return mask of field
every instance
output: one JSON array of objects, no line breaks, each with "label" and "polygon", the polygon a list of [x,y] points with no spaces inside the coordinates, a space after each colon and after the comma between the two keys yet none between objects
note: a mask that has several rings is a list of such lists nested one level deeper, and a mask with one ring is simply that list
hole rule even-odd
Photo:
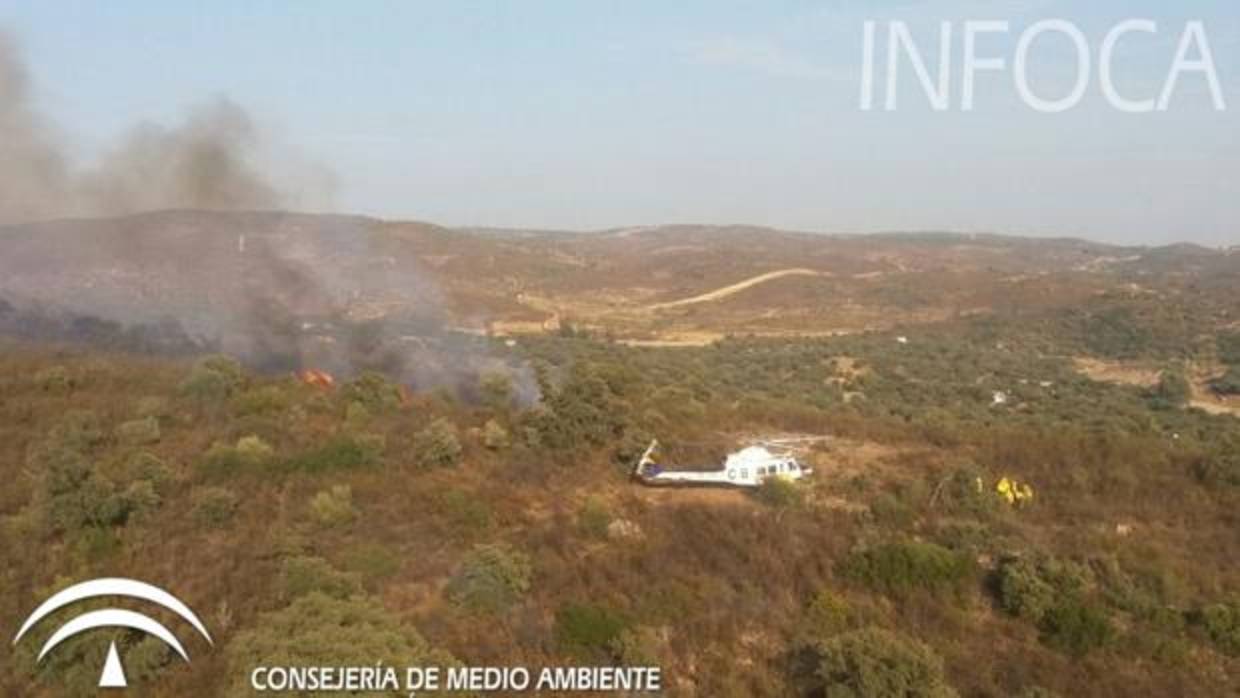
[{"label": "field", "polygon": [[[339,217],[172,212],[133,218],[0,227],[0,475],[0,627],[15,628],[51,591],[93,576],[139,576],[176,591],[212,629],[214,648],[184,632],[192,664],[138,633],[116,633],[132,684],[149,696],[249,695],[247,671],[265,662],[353,664],[660,665],[671,696],[1221,696],[1240,690],[1240,423],[1229,400],[1240,391],[1240,257],[1196,247],[1119,248],[1078,241],[942,235],[822,236],[747,228],[666,227],[579,234],[450,228]],[[808,482],[743,491],[644,489],[627,476],[651,437],[687,460],[715,457],[755,437],[814,436],[800,456],[816,469]],[[49,622],[30,640],[0,650],[0,691],[7,695],[93,695],[110,634],[81,635],[36,664]],[[1030,486],[1033,500],[1012,504],[995,490],[1003,478]],[[330,368],[336,387],[308,386],[292,372]]]}]

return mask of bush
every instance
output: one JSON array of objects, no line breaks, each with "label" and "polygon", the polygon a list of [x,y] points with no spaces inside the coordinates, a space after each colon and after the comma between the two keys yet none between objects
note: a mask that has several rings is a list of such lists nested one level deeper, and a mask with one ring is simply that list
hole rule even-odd
[{"label": "bush", "polygon": [[795,481],[776,476],[766,477],[756,491],[755,495],[758,500],[771,507],[778,509],[792,508],[800,505],[804,499],[804,493]]},{"label": "bush", "polygon": [[251,435],[240,438],[234,447],[218,441],[204,454],[198,466],[199,470],[209,477],[229,477],[245,471],[254,469],[271,463],[274,455],[274,449],[258,436]]},{"label": "bush", "polygon": [[373,371],[366,371],[345,386],[342,392],[345,399],[350,402],[359,404],[371,412],[378,413],[395,409],[402,403],[402,395],[400,387],[390,381],[383,374]]},{"label": "bush", "polygon": [[416,630],[400,623],[377,601],[364,597],[337,599],[318,592],[312,592],[296,599],[286,608],[260,616],[249,629],[237,633],[227,646],[226,654],[231,676],[236,677],[223,694],[228,698],[240,698],[254,695],[249,683],[250,671],[257,666],[375,666],[392,667],[415,666],[452,666],[456,662],[446,653],[432,648]]},{"label": "bush", "polygon": [[1047,645],[1071,655],[1079,657],[1106,644],[1112,638],[1113,630],[1105,613],[1099,609],[1074,600],[1064,600],[1051,607],[1043,616],[1039,625],[1042,632],[1041,640]]},{"label": "bush", "polygon": [[604,502],[596,497],[589,497],[578,513],[577,521],[579,528],[588,536],[598,539],[606,539],[608,531],[608,527],[612,520],[612,514]]},{"label": "bush", "polygon": [[485,423],[483,431],[483,443],[485,447],[491,450],[503,450],[508,448],[510,444],[510,437],[508,431],[494,419],[490,419]]},{"label": "bush", "polygon": [[488,372],[481,376],[479,383],[482,403],[493,410],[502,412],[509,409],[512,405],[515,393],[511,376],[502,372]]},{"label": "bush", "polygon": [[217,401],[229,398],[241,388],[245,376],[240,365],[235,359],[224,356],[210,356],[200,359],[192,368],[189,375],[181,385],[181,392],[197,399]]},{"label": "bush", "polygon": [[913,541],[904,541],[884,544],[874,548],[853,553],[840,565],[842,574],[871,588],[895,595],[903,595],[915,590],[923,590],[937,593],[951,590],[960,591],[973,574],[975,565],[970,558],[932,543]]},{"label": "bush", "polygon": [[617,612],[602,606],[590,604],[569,604],[560,609],[556,614],[555,631],[557,642],[562,650],[582,660],[596,659],[609,657],[624,631],[629,627],[625,618]]},{"label": "bush", "polygon": [[30,457],[30,464],[40,478],[45,512],[52,527],[63,532],[90,526],[107,526],[123,523],[128,513],[128,508],[111,481],[96,472],[88,458],[80,451],[67,444],[75,443],[74,438],[60,441],[52,440],[35,448]]},{"label": "bush", "polygon": [[610,644],[609,649],[617,664],[623,666],[660,666],[665,664],[667,639],[654,629],[646,625],[623,629]]},{"label": "bush", "polygon": [[1201,625],[1213,643],[1224,653],[1234,656],[1240,656],[1240,601],[1230,601],[1232,602],[1213,604],[1204,608],[1194,616],[1194,620]]},{"label": "bush", "polygon": [[131,456],[126,462],[124,468],[125,477],[129,480],[143,480],[151,483],[156,492],[161,494],[165,493],[176,477],[175,473],[172,468],[156,455],[146,451],[140,451]]},{"label": "bush", "polygon": [[528,591],[531,581],[532,569],[529,557],[505,544],[476,545],[463,561],[454,576],[450,579],[445,591],[451,601],[468,609],[490,613],[498,613],[504,611]]},{"label": "bush", "polygon": [[208,477],[228,477],[242,471],[244,462],[234,446],[219,442],[215,442],[202,457],[197,466],[198,470]]},{"label": "bush", "polygon": [[85,453],[98,446],[103,441],[104,435],[101,418],[93,411],[76,409],[67,411],[57,424],[51,429],[45,442],[49,445],[53,445]]},{"label": "bush", "polygon": [[140,518],[159,508],[162,500],[153,483],[147,480],[138,480],[131,483],[118,495],[125,513],[126,522],[136,517]]},{"label": "bush", "polygon": [[425,429],[417,433],[414,438],[415,460],[419,466],[426,468],[455,466],[459,463],[462,452],[455,425],[443,418],[437,418]]},{"label": "bush", "polygon": [[204,487],[195,490],[191,495],[191,505],[190,514],[194,521],[200,525],[208,527],[221,527],[231,521],[239,504],[239,497],[230,490],[220,487]]},{"label": "bush", "polygon": [[117,427],[116,436],[122,443],[131,446],[139,446],[157,443],[161,438],[161,432],[158,420],[153,417],[124,422]]},{"label": "bush", "polygon": [[992,488],[986,486],[987,478],[983,472],[972,466],[963,466],[951,473],[946,480],[936,487],[936,492],[932,496],[935,505],[954,513],[984,515],[992,512],[998,508],[1001,499],[995,495]]},{"label": "bush", "polygon": [[270,462],[275,454],[273,448],[262,439],[254,434],[240,438],[235,447],[236,453],[243,465],[251,467],[256,467],[264,465]]},{"label": "bush", "polygon": [[822,682],[823,694],[828,698],[887,698],[898,696],[905,698],[951,698],[957,694],[945,681],[942,659],[928,646],[916,640],[879,628],[868,628],[844,633],[821,643],[819,647],[818,677]]},{"label": "bush", "polygon": [[846,599],[828,589],[822,589],[810,602],[801,621],[801,635],[805,644],[815,644],[848,630],[856,621],[856,613]]},{"label": "bush", "polygon": [[383,447],[382,436],[374,437],[367,435],[342,435],[334,438],[324,445],[320,447],[301,454],[285,462],[285,467],[292,470],[314,473],[347,470],[378,465],[381,461]]},{"label": "bush", "polygon": [[243,392],[234,399],[234,404],[237,414],[242,416],[279,414],[287,412],[292,406],[293,402],[288,392],[279,386],[269,385]]},{"label": "bush", "polygon": [[315,494],[310,503],[310,513],[315,522],[324,527],[334,527],[348,524],[356,518],[357,512],[352,503],[352,491],[349,485],[339,485]]},{"label": "bush", "polygon": [[543,397],[542,405],[528,416],[528,434],[532,437],[531,446],[554,450],[567,451],[590,446],[604,446],[621,439],[628,424],[629,405],[614,392],[613,388],[598,371],[578,365],[571,369],[562,384],[556,387],[544,376],[540,381]]},{"label": "bush", "polygon": [[314,592],[318,592],[337,599],[345,599],[361,593],[362,589],[360,575],[337,570],[326,560],[316,557],[295,556],[284,560],[281,571],[283,597],[289,601]]},{"label": "bush", "polygon": [[1155,406],[1168,407],[1181,407],[1187,404],[1192,394],[1192,387],[1181,367],[1169,367],[1161,371],[1158,382],[1153,391]]},{"label": "bush", "polygon": [[1077,599],[1085,586],[1087,572],[1077,564],[1066,561],[1042,556],[1031,559],[1023,557],[1006,559],[1001,562],[997,573],[996,584],[1001,607],[1009,613],[1034,623],[1039,623],[1054,605],[1064,599]]}]

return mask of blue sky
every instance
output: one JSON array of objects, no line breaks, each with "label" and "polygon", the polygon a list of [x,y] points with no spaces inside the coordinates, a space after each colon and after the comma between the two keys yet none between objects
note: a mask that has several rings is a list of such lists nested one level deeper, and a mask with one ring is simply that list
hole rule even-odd
[{"label": "blue sky", "polygon": [[[940,229],[1079,236],[1112,241],[1240,244],[1240,7],[1233,2],[1066,2],[1047,0],[917,2],[913,0],[547,2],[20,2],[0,0],[0,26],[17,37],[34,81],[36,106],[53,120],[85,164],[139,121],[174,123],[194,104],[222,94],[248,108],[272,139],[262,158],[273,169],[330,166],[339,183],[332,201],[308,200],[303,206],[463,225],[587,228],[682,222],[746,223],[835,232]],[[961,61],[953,63],[953,109],[933,112],[904,63],[898,111],[859,110],[863,21],[905,21],[933,68],[941,20],[1002,19],[1012,23],[1011,35],[984,39],[984,51],[1011,59],[1019,32],[1041,18],[1068,18],[1086,33],[1095,59],[1104,34],[1121,19],[1149,17],[1160,24],[1156,35],[1130,35],[1115,56],[1116,83],[1135,98],[1159,93],[1187,20],[1203,20],[1229,111],[1214,110],[1204,78],[1186,74],[1166,113],[1124,114],[1108,106],[1095,72],[1081,106],[1062,114],[1040,114],[1019,103],[1010,71],[980,75],[976,110],[959,110]],[[1030,73],[1035,87],[1049,96],[1071,87],[1075,54],[1061,37],[1051,37],[1034,50]],[[879,54],[885,55],[887,24],[880,24]],[[954,24],[957,60],[963,24]]]}]

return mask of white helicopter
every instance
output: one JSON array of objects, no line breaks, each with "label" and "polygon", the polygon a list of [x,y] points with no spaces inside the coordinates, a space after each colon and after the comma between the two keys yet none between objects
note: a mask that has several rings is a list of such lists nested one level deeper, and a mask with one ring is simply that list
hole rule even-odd
[{"label": "white helicopter", "polygon": [[[750,488],[759,486],[769,477],[779,477],[790,480],[799,480],[812,473],[812,468],[802,465],[788,452],[774,453],[764,445],[751,445],[728,455],[720,468],[685,470],[666,470],[655,461],[654,454],[658,446],[658,440],[653,440],[634,468],[633,477],[647,486],[714,486]],[[786,448],[775,442],[768,442],[773,448]]]}]

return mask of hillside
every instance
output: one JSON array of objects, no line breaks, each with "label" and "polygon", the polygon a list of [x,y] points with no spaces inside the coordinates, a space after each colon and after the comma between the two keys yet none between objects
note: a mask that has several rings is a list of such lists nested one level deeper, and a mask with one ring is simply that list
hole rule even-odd
[{"label": "hillside", "polygon": [[[827,686],[933,696],[1220,696],[1240,691],[1240,335],[1236,257],[1189,248],[1118,248],[1078,241],[940,235],[822,236],[748,228],[673,227],[588,233],[473,231],[351,217],[170,212],[115,219],[3,227],[0,235],[0,568],[0,627],[15,628],[51,592],[85,578],[141,575],[173,590],[203,617],[215,646],[183,632],[191,664],[137,633],[99,632],[73,638],[40,665],[34,657],[54,625],[0,651],[0,694],[92,696],[109,639],[118,640],[134,690],[153,697],[246,696],[248,671],[265,663],[661,666],[668,696],[826,695]],[[670,465],[707,462],[753,440],[813,436],[796,454],[816,471],[809,481],[754,490],[648,490],[629,479],[635,457],[657,436]],[[338,372],[334,388],[303,383],[290,370],[326,366]],[[1029,486],[1033,500],[1009,502],[998,489],[1004,479]]]}]

